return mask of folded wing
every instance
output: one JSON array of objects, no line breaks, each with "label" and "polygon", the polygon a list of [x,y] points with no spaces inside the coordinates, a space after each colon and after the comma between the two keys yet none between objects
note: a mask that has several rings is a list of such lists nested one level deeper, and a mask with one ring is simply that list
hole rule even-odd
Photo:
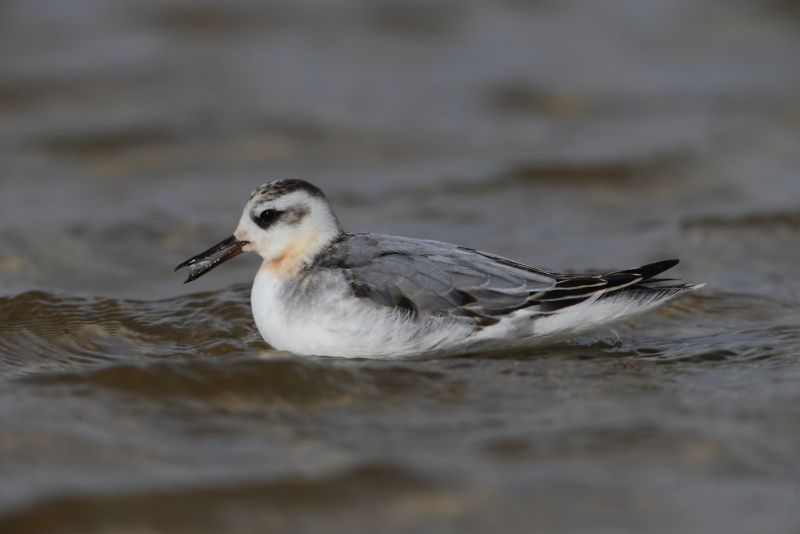
[{"label": "folded wing", "polygon": [[317,262],[316,267],[326,267],[342,271],[357,297],[367,299],[379,306],[393,307],[414,316],[425,315],[460,317],[482,327],[496,324],[502,317],[522,309],[530,309],[533,314],[550,314],[572,305],[613,292],[631,288],[647,290],[646,284],[654,282],[654,277],[675,265],[678,260],[668,260],[629,270],[595,275],[562,275],[534,268],[497,256],[467,248],[439,242],[373,234],[349,234],[331,247]]}]

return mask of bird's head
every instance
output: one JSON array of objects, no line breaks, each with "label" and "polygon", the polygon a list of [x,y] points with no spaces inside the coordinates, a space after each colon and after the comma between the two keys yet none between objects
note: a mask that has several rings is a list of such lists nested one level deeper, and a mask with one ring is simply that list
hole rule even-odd
[{"label": "bird's head", "polygon": [[264,267],[279,276],[290,275],[298,270],[339,235],[342,229],[330,205],[322,192],[309,182],[294,179],[269,182],[255,189],[246,203],[238,225],[233,235],[204,252],[185,261],[176,268],[189,267],[190,273],[186,283],[196,279],[219,265],[243,252],[257,252],[264,260]]}]

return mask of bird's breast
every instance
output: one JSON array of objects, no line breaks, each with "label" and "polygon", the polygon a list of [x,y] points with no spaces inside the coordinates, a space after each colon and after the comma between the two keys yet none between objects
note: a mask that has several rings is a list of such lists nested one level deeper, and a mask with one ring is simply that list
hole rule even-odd
[{"label": "bird's breast", "polygon": [[332,276],[318,274],[311,280],[298,277],[287,278],[273,271],[266,262],[255,278],[251,294],[251,303],[254,320],[263,339],[274,348],[300,354],[327,354],[344,351],[347,340],[346,331],[352,327],[351,318],[337,310],[344,305],[345,293],[344,281]]},{"label": "bird's breast", "polygon": [[286,317],[283,300],[281,296],[285,287],[285,280],[281,277],[276,276],[262,265],[255,278],[251,292],[251,305],[254,321],[263,339],[274,348],[281,350],[291,350],[286,345],[287,330]]}]

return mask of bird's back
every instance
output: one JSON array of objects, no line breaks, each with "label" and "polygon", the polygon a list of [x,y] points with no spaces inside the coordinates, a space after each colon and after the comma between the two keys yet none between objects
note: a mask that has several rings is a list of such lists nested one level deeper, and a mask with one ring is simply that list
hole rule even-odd
[{"label": "bird's back", "polygon": [[480,327],[495,324],[500,316],[527,305],[531,293],[553,286],[555,278],[551,274],[482,252],[447,243],[376,234],[346,234],[317,259],[311,268],[341,271],[355,295],[379,306],[395,307],[414,315],[439,315],[468,319]]}]

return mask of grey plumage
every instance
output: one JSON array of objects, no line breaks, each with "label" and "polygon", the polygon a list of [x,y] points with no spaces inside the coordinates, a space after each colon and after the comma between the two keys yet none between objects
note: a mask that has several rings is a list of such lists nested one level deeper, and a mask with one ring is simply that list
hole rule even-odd
[{"label": "grey plumage", "polygon": [[357,296],[366,298],[379,305],[402,308],[414,314],[447,315],[470,318],[483,327],[498,321],[493,315],[502,310],[524,306],[532,289],[543,289],[552,285],[553,279],[540,271],[520,269],[499,263],[489,256],[480,255],[473,250],[446,243],[384,235],[362,234],[347,234],[331,246],[312,266],[341,270]]}]

